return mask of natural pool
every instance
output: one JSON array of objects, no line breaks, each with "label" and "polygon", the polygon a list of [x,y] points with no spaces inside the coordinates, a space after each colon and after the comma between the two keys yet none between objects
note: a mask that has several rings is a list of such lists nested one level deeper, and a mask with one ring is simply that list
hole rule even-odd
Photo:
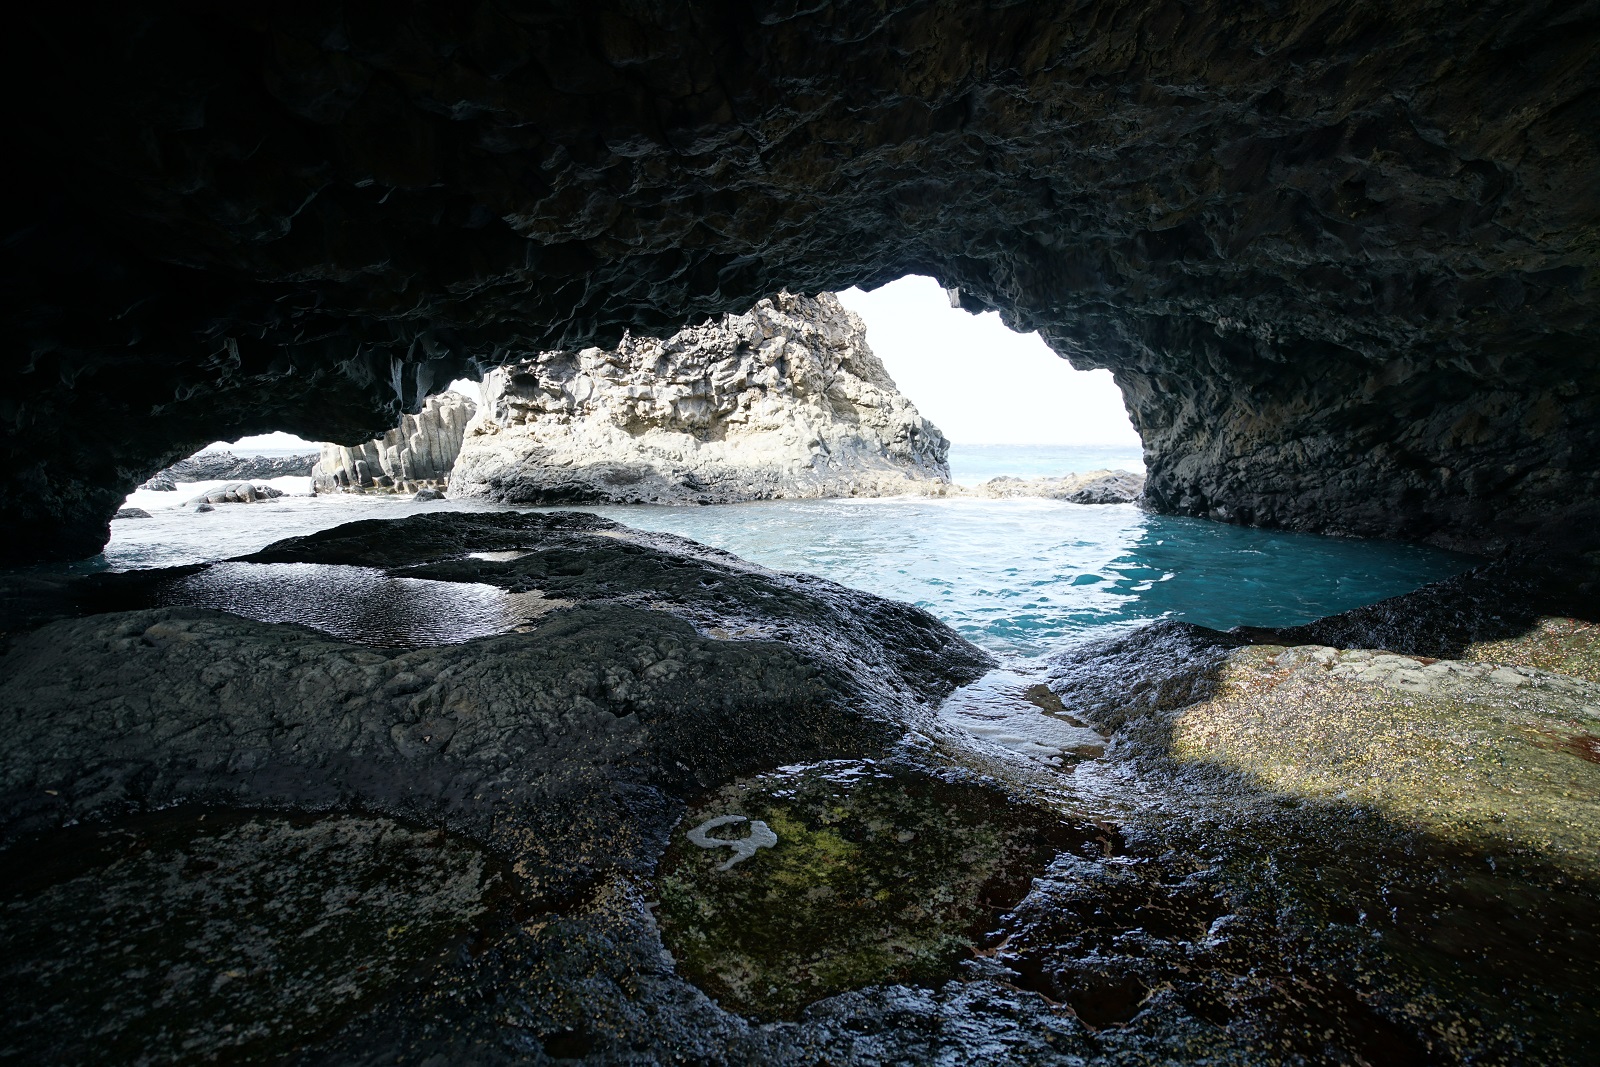
[{"label": "natural pool", "polygon": [[[586,508],[633,527],[679,534],[777,570],[812,572],[853,587],[921,605],[970,639],[1005,658],[1033,658],[1069,642],[1107,634],[1153,618],[1174,617],[1212,627],[1292,625],[1405,592],[1468,567],[1469,557],[1418,546],[1242,528],[1202,520],[1146,514],[1132,505],[1081,505],[1048,500],[894,499],[781,501],[695,508],[620,506]],[[202,515],[172,505],[181,494],[137,494],[153,518],[117,521],[104,555],[74,568],[117,570],[205,562],[243,555],[276,540],[364,518],[395,518],[424,511],[500,509],[463,501],[416,502],[379,496],[287,497],[254,504],[224,505]]]}]

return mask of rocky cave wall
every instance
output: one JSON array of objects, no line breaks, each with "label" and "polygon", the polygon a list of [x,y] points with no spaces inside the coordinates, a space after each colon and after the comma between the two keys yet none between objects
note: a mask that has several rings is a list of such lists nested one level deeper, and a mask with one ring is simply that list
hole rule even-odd
[{"label": "rocky cave wall", "polygon": [[876,3],[594,1],[586,4],[35,5],[7,33],[13,192],[4,203],[5,392],[0,397],[0,526],[21,556],[72,557],[96,552],[123,492],[206,441],[276,428],[344,444],[375,437],[452,378],[527,352],[613,343],[628,329],[664,333],[784,289],[812,293],[925,272],[1046,339],[1077,366],[1111,368],[1146,443],[1152,506],[1240,521],[1409,537],[1480,547],[1590,512],[1598,474],[1596,338],[1600,5],[1594,2],[1096,0],[1056,3],[884,0]]}]

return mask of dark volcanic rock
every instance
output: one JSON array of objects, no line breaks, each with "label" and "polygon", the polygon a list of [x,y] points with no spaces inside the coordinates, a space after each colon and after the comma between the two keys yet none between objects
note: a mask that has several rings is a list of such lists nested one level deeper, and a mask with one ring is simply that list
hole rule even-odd
[{"label": "dark volcanic rock", "polygon": [[[67,835],[15,861],[0,886],[9,907],[0,931],[0,973],[9,988],[6,1052],[38,1063],[131,1063],[273,1062],[292,1049],[307,1031],[342,1017],[475,934],[497,888],[503,897],[508,873],[481,849],[433,830],[416,830],[386,818],[242,816],[188,811],[129,819]],[[130,981],[129,963],[158,961],[163,969],[153,981]]]},{"label": "dark volcanic rock", "polygon": [[[596,900],[626,925],[604,967],[652,950],[669,1026],[687,1030],[711,1005],[664,968],[637,894],[689,799],[739,776],[802,760],[885,752],[949,690],[985,670],[989,658],[920,610],[820,581],[775,574],[676,538],[636,533],[588,515],[443,514],[354,524],[275,546],[257,558],[319,562],[387,557],[400,574],[432,572],[546,594],[524,631],[441,647],[386,651],[344,643],[300,626],[262,623],[199,607],[140,610],[58,621],[8,642],[0,707],[0,843],[8,852],[6,974],[37,984],[19,1041],[41,1061],[125,1062],[166,1052],[201,1063],[217,1050],[307,1043],[347,1022],[394,1060],[399,1040],[471,1041],[502,994],[579,1023],[549,998],[529,997],[523,980],[541,981],[537,958],[582,967],[582,953],[538,946],[547,923],[556,935],[593,921]],[[477,927],[490,872],[508,871],[519,920],[481,931],[473,951],[437,956],[443,942]],[[214,832],[192,819],[153,841],[128,816],[190,803],[226,822]],[[476,1008],[401,984],[394,978],[418,963]],[[397,1015],[362,1016],[378,992]],[[495,1062],[518,1055],[517,1039],[496,1042]],[[419,834],[389,821],[398,817],[446,831]],[[746,1024],[724,1014],[718,1029],[734,1035]],[[1049,859],[1035,846],[1023,877]],[[98,996],[115,1005],[111,1017],[97,1015]],[[989,901],[960,915],[995,913]]]},{"label": "dark volcanic rock", "polygon": [[14,98],[30,100],[4,242],[8,354],[0,522],[21,555],[92,554],[123,495],[148,474],[211,439],[274,428],[341,443],[372,438],[452,377],[517,353],[615,343],[626,329],[668,333],[699,315],[742,310],[781,288],[809,293],[933,273],[972,310],[995,307],[1081,366],[1112,369],[1147,447],[1149,505],[1214,518],[1485,545],[1593,505],[1600,452],[1596,342],[1597,21],[1592,5],[1497,0],[1468,7],[1438,2],[1136,3],[637,4],[465,4],[388,11],[234,7],[202,15],[181,4],[30,8],[6,37]]},{"label": "dark volcanic rock", "polygon": [[[547,1059],[783,1065],[1186,1063],[1561,1064],[1580,1062],[1597,1037],[1592,947],[1600,929],[1593,748],[1600,628],[1567,620],[1436,663],[1336,649],[1287,649],[1168,623],[1070,655],[1053,683],[1014,694],[1033,713],[1092,720],[1110,743],[1067,764],[1002,756],[932,712],[939,698],[983,669],[985,657],[919,610],[582,514],[437,514],[330,529],[218,567],[381,567],[385,579],[487,584],[528,599],[520,630],[437,647],[377,648],[196,606],[64,618],[7,638],[0,664],[0,898],[8,916],[0,971],[30,985],[14,1038],[40,1062],[136,1062],[143,1051],[198,1064],[229,1054],[307,1064],[516,1064]],[[176,574],[15,580],[23,600],[150,595]],[[1468,586],[1435,592],[1443,615],[1472,614]],[[1444,769],[1452,778],[1435,798],[1409,785]],[[1344,699],[1379,684],[1399,688],[1382,701]],[[1394,718],[1409,700],[1431,714]]]},{"label": "dark volcanic rock", "polygon": [[[217,452],[202,452],[174,464],[152,477],[151,482],[198,481],[218,480],[271,479],[281,477],[309,475],[318,458],[316,453],[279,457],[258,456],[250,457],[238,457],[227,451]],[[140,488],[162,488],[147,483]]]},{"label": "dark volcanic rock", "polygon": [[142,490],[163,491],[176,491],[176,480],[170,472],[171,468],[157,472],[137,487]]}]

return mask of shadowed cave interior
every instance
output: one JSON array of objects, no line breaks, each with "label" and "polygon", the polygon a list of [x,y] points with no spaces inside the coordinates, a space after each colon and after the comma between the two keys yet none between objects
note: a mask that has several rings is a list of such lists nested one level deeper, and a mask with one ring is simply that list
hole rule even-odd
[{"label": "shadowed cave interior", "polygon": [[924,272],[1020,329],[1035,329],[1075,365],[1113,370],[1147,450],[1152,508],[1228,520],[1490,547],[1586,510],[1594,483],[1594,14],[1587,5],[1287,4],[1248,6],[1093,2],[1046,11],[1033,4],[421,5],[404,14],[356,5],[214,12],[173,4],[97,8],[90,19],[31,12],[10,36],[7,75],[31,106],[19,125],[5,252],[11,353],[0,520],[20,553],[50,559],[93,554],[121,495],[151,473],[209,441],[275,429],[346,443],[378,435],[435,388],[522,351],[579,346],[743,309],[779,288],[816,293]]},{"label": "shadowed cave interior", "polygon": [[[450,383],[534,353],[668,333],[779,293],[818,294],[922,273],[1082,368],[1111,370],[1145,449],[1144,509],[1232,524],[1423,543],[1489,558],[1464,576],[1298,627],[1213,630],[1169,620],[1059,650],[1002,684],[995,657],[918,607],[582,513],[426,512],[290,537],[221,566],[283,567],[423,591],[416,602],[481,608],[471,638],[381,640],[230,613],[161,593],[209,567],[85,577],[44,567],[7,576],[0,642],[0,843],[18,863],[1,885],[6,976],[30,990],[0,1049],[39,1062],[124,1062],[132,1055],[281,1063],[893,1062],[1582,1063],[1600,1041],[1591,966],[1600,955],[1600,669],[1594,533],[1599,467],[1600,4],[1170,0],[599,3],[53,6],[23,12],[5,38],[15,160],[3,213],[7,388],[0,398],[0,523],[13,567],[94,558],[134,486],[210,441],[278,430],[350,445],[378,436]],[[1078,740],[1044,764],[952,725],[999,705]],[[734,867],[682,832],[728,815],[759,818],[778,843]]]}]

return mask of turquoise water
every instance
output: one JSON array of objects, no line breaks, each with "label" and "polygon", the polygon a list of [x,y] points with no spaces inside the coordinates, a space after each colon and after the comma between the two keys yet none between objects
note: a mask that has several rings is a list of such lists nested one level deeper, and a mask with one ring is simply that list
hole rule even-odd
[{"label": "turquoise water", "polygon": [[[877,500],[782,501],[695,508],[620,506],[588,509],[638,528],[676,533],[779,570],[811,572],[874,593],[919,604],[983,647],[1007,657],[1034,658],[1070,642],[1106,635],[1151,619],[1174,617],[1216,628],[1293,625],[1411,590],[1471,565],[1469,558],[1417,546],[1248,529],[1193,519],[1148,515],[1131,505],[1091,506],[1044,500],[894,498]],[[392,496],[309,496],[309,478],[275,481],[289,496],[262,503],[220,506],[204,515],[180,508],[202,485],[174,493],[138,492],[129,501],[150,511],[152,518],[116,521],[104,556],[66,568],[75,571],[175,566],[238,557],[280,539],[360,519],[452,510],[499,510],[498,506],[451,500],[420,503]],[[1102,467],[1129,466],[1135,452],[1066,446],[956,446],[952,459],[958,473],[1056,474]]]},{"label": "turquoise water", "polygon": [[953,444],[948,452],[952,481],[964,485],[979,484],[992,478],[1005,475],[1024,478],[1057,476],[1103,469],[1124,470],[1143,473],[1144,469],[1142,449],[1139,445],[1039,445]]},{"label": "turquoise water", "polygon": [[1419,546],[1250,529],[1196,519],[1148,515],[1132,505],[1091,506],[1044,500],[897,500],[770,502],[689,509],[636,506],[586,509],[638,528],[676,533],[779,570],[804,571],[923,607],[976,643],[1005,657],[1035,657],[1072,642],[1103,636],[1145,621],[1171,617],[1215,628],[1294,625],[1405,592],[1467,568],[1472,559]]}]

